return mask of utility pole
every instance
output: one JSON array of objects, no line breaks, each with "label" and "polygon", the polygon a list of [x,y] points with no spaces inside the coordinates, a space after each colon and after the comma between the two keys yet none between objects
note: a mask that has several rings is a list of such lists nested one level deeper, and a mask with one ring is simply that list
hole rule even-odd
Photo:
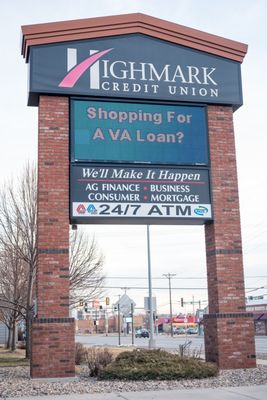
[{"label": "utility pole", "polygon": [[131,305],[131,314],[132,318],[131,325],[132,341],[132,345],[134,345],[134,306],[132,302]]},{"label": "utility pole", "polygon": [[121,295],[119,293],[118,298],[119,298],[118,303],[117,312],[118,310],[118,344],[120,347],[121,343],[121,320],[120,305],[120,299]]},{"label": "utility pole", "polygon": [[127,291],[131,289],[128,287],[123,287],[120,289],[124,290],[124,293],[127,294]]},{"label": "utility pole", "polygon": [[171,286],[171,279],[175,276],[177,275],[175,274],[167,273],[169,274],[163,274],[163,276],[164,276],[168,279],[169,285],[169,296],[170,312],[171,328],[171,335],[173,338],[173,323],[172,318],[173,320],[172,311],[172,303]]},{"label": "utility pole", "polygon": [[118,344],[120,347],[121,343],[121,322],[120,324],[121,320],[120,322],[121,317],[120,310],[120,303],[118,303]]}]

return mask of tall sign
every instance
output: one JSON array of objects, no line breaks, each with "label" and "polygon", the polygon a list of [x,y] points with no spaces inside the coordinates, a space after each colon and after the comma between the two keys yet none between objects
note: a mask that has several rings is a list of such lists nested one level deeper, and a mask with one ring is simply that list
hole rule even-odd
[{"label": "tall sign", "polygon": [[[74,355],[75,351],[74,320],[69,317],[69,223],[205,224],[207,270],[208,278],[209,314],[204,315],[206,360],[216,362],[221,369],[256,367],[252,314],[245,311],[245,300],[241,234],[233,124],[233,111],[242,105],[242,93],[240,67],[247,50],[244,44],[141,14],[132,14],[27,26],[23,26],[22,53],[30,65],[29,105],[39,105],[38,138],[38,217],[37,230],[38,269],[36,281],[37,312],[32,321],[31,377],[37,378],[75,376]],[[235,334],[242,331],[242,340]]]}]

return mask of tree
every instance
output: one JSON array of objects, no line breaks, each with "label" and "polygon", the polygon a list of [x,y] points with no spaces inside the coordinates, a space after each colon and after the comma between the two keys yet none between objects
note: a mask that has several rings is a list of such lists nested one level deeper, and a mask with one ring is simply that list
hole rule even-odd
[{"label": "tree", "polygon": [[75,230],[70,234],[70,305],[73,307],[79,304],[79,299],[84,298],[89,301],[101,295],[105,277],[102,271],[104,262],[103,255],[98,250],[97,244],[94,237],[91,241],[84,232]]},{"label": "tree", "polygon": [[25,266],[25,262],[21,261],[13,251],[9,247],[6,250],[1,252],[0,257],[0,319],[4,322],[8,329],[8,336],[7,347],[14,351],[16,348],[16,327],[18,322],[25,318],[27,285],[27,278],[25,275],[26,270]]},{"label": "tree", "polygon": [[[26,356],[29,357],[30,347],[30,325],[32,313],[32,304],[33,286],[36,274],[37,256],[36,240],[37,222],[37,183],[36,170],[35,166],[27,164],[20,178],[15,182],[11,182],[4,187],[0,194],[0,250],[1,254],[6,254],[6,258],[7,266],[11,266],[13,262],[8,262],[6,250],[9,249],[8,256],[12,255],[20,264],[24,266],[25,270],[23,275],[26,281],[24,288],[26,295],[25,304],[19,304],[25,307],[26,337],[27,341],[26,346]],[[12,309],[14,308],[14,304],[11,303]]]},{"label": "tree", "polygon": [[[26,357],[30,357],[30,326],[33,313],[33,292],[36,275],[37,263],[37,174],[35,165],[27,164],[20,178],[15,182],[11,182],[4,187],[0,193],[0,304],[2,319],[7,324],[8,314],[14,324],[21,316],[25,319],[26,329]],[[71,304],[74,305],[81,293],[85,293],[88,299],[100,294],[104,279],[102,271],[103,265],[103,256],[99,254],[94,238],[90,244],[86,236],[81,233],[73,232],[71,236],[70,267],[70,294]],[[5,291],[4,289],[7,281],[9,289]],[[24,295],[18,297],[18,292]]]}]

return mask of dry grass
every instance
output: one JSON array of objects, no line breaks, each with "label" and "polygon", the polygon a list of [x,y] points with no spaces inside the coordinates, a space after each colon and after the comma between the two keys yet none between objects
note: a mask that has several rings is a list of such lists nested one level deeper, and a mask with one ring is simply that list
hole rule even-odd
[{"label": "dry grass", "polygon": [[2,347],[0,347],[0,367],[7,367],[24,366],[28,366],[29,364],[29,360],[25,359],[25,350],[19,349],[13,352]]}]

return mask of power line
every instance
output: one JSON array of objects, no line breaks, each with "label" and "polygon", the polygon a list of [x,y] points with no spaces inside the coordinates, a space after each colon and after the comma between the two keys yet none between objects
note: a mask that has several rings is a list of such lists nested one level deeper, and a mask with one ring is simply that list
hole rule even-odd
[{"label": "power line", "polygon": [[254,276],[248,276],[244,278],[248,279],[247,278],[251,279],[258,278],[256,279],[261,278],[267,278],[267,275],[256,275]]},{"label": "power line", "polygon": [[[207,287],[172,287],[173,290],[207,290]],[[148,290],[148,286],[128,286],[127,289],[140,290]],[[104,289],[125,289],[121,286],[100,286]],[[168,287],[153,287],[153,290],[169,290]],[[251,288],[249,287],[245,289],[248,290],[258,290],[258,288]],[[96,286],[91,285],[87,285],[88,288],[94,287]]]},{"label": "power line", "polygon": [[[121,277],[123,276],[117,277],[113,277],[107,276],[107,279],[132,279],[143,280],[147,280],[147,277]],[[175,277],[171,279],[179,279],[181,280],[186,279],[208,279],[205,277],[179,277],[175,278]],[[156,280],[164,280],[167,278],[161,277],[154,277],[151,279]]]},{"label": "power line", "polygon": [[[147,280],[147,277],[141,277],[123,276],[113,277],[107,276],[106,279],[128,279],[143,280]],[[176,280],[196,280],[207,279],[207,277],[201,277],[188,276],[184,277],[174,277],[171,279]],[[267,278],[267,275],[255,275],[251,276],[245,276],[245,279],[250,279]],[[151,279],[156,280],[163,280],[166,278],[162,277],[154,277]]]},{"label": "power line", "polygon": [[[207,290],[207,287],[172,287],[173,290]],[[148,290],[148,286],[128,286],[128,289],[133,289]],[[100,286],[104,289],[125,289],[121,287],[123,286]],[[153,287],[153,290],[168,290],[168,287]],[[87,286],[88,288],[93,287],[95,287],[96,286],[88,285]]]}]

